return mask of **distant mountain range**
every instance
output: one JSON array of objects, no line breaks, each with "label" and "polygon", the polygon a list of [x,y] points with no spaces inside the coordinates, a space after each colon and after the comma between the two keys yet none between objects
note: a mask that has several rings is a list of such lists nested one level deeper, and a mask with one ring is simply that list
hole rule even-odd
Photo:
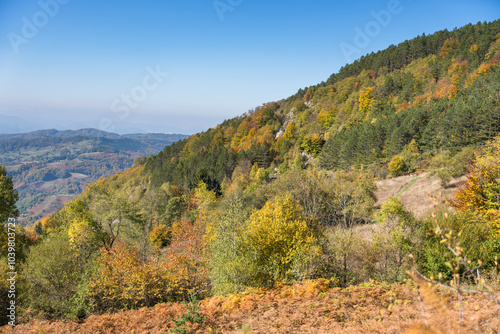
[{"label": "distant mountain range", "polygon": [[[93,121],[54,119],[49,118],[43,119],[29,118],[25,116],[19,116],[7,115],[0,113],[0,134],[15,134],[33,132],[37,132],[42,130],[51,128],[64,129],[71,129],[75,131],[82,131],[75,129],[96,128],[100,127],[98,123]],[[185,133],[192,134],[203,130],[205,128],[195,127],[183,128],[171,125],[176,121],[170,123],[163,121],[156,121],[146,117],[142,120],[132,119],[125,121],[115,122],[113,131],[120,134],[139,133]]]},{"label": "distant mountain range", "polygon": [[13,175],[16,189],[20,196],[18,204],[21,213],[20,222],[24,224],[29,224],[55,211],[66,201],[71,199],[80,193],[84,188],[86,183],[92,182],[103,176],[111,175],[131,167],[135,159],[145,156],[158,153],[166,146],[188,136],[180,134],[164,134],[160,133],[146,134],[134,134],[120,135],[95,129],[87,129],[59,131],[55,129],[41,130],[26,133],[0,134],[0,165],[5,165],[9,174]]},{"label": "distant mountain range", "polygon": [[[24,133],[0,134],[0,139],[16,139],[20,138],[24,139],[29,138],[52,137],[57,137],[61,138],[66,137],[75,137],[79,136],[88,137],[93,137],[115,139],[122,137],[131,138],[128,136],[136,136],[134,135],[125,135],[121,136],[117,134],[103,131],[97,129],[89,128],[88,129],[72,130],[67,130],[61,131],[54,129],[40,130]],[[169,136],[164,134],[158,134],[161,136]],[[149,137],[149,134],[144,135]]]}]

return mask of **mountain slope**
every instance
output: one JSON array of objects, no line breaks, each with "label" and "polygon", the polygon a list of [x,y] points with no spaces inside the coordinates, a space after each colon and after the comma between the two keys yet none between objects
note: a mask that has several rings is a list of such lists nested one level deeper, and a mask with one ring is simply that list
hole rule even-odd
[{"label": "mountain slope", "polygon": [[428,36],[423,36],[365,57],[342,69],[325,83],[299,90],[294,96],[275,102],[267,103],[244,115],[226,121],[214,128],[168,147],[157,155],[145,160],[145,173],[150,175],[154,187],[169,181],[186,190],[191,189],[201,180],[219,193],[225,178],[230,180],[236,167],[248,163],[266,169],[272,175],[278,167],[278,174],[298,164],[315,164],[327,169],[369,168],[373,174],[382,177],[388,174],[388,162],[396,155],[403,155],[406,160],[406,172],[416,171],[420,166],[421,158],[429,157],[443,150],[449,150],[453,154],[468,146],[480,145],[500,132],[500,101],[497,94],[500,89],[500,73],[498,69],[500,58],[500,20],[486,24],[469,25],[451,32],[444,31]]}]

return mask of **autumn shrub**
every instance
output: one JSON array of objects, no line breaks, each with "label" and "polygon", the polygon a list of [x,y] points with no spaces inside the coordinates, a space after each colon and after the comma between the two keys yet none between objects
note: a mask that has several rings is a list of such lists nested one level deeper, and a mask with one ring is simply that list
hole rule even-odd
[{"label": "autumn shrub", "polygon": [[[259,286],[269,286],[280,280],[302,279],[314,272],[314,258],[320,254],[320,250],[317,237],[313,235],[313,231],[309,228],[303,213],[303,209],[297,201],[293,200],[290,194],[282,197],[277,197],[266,203],[262,209],[254,212],[249,218],[247,227],[244,235],[246,254],[256,270],[252,274],[252,281]],[[311,264],[313,268],[303,268],[298,262]]]},{"label": "autumn shrub", "polygon": [[362,89],[361,88],[358,101],[359,103],[359,110],[366,114],[368,114],[373,106],[374,102],[373,93],[373,91],[375,87],[366,87]]},{"label": "autumn shrub", "polygon": [[318,121],[323,127],[327,129],[333,125],[335,121],[336,117],[336,106],[332,106],[331,108],[321,110],[318,115]]},{"label": "autumn shrub", "polygon": [[202,243],[203,229],[199,226],[184,220],[173,223],[172,230],[172,242],[168,247],[151,254],[145,258],[135,249],[117,241],[112,249],[101,249],[97,268],[90,278],[88,297],[96,312],[102,312],[107,310],[134,309],[145,306],[151,306],[160,302],[186,299],[188,295],[194,291],[206,294],[208,277],[205,265],[205,256]]},{"label": "autumn shrub", "polygon": [[388,165],[389,171],[393,176],[399,176],[405,173],[407,169],[407,167],[405,163],[404,158],[398,155],[395,155],[391,160]]},{"label": "autumn shrub", "polygon": [[157,248],[161,248],[165,247],[169,245],[171,241],[171,231],[167,226],[163,224],[159,224],[153,228],[149,235],[149,239],[152,245]]},{"label": "autumn shrub", "polygon": [[98,269],[91,278],[89,293],[89,298],[97,311],[113,310],[123,308],[128,309],[145,305],[150,297],[147,293],[151,292],[151,288],[148,283],[150,278],[145,275],[144,268],[144,264],[140,262],[139,254],[121,243],[116,242],[113,249],[101,249],[101,253],[98,262]]},{"label": "autumn shrub", "polygon": [[314,157],[316,157],[320,152],[325,142],[321,136],[317,134],[316,134],[311,137],[305,137],[302,142],[301,146],[304,150],[306,152]]}]

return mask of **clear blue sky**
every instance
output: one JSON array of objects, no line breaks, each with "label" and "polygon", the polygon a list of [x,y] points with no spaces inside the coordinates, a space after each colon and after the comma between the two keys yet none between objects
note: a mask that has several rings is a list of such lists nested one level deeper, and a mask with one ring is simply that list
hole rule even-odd
[{"label": "clear blue sky", "polygon": [[[208,128],[266,102],[288,97],[299,89],[325,80],[349,61],[341,50],[342,42],[354,46],[355,28],[364,29],[375,20],[370,11],[380,12],[391,6],[397,9],[378,31],[373,29],[368,45],[359,47],[357,57],[422,34],[500,18],[500,0],[459,1],[398,0],[352,1],[315,0],[306,1],[218,0],[43,0],[0,0],[0,113],[42,123],[51,127],[94,127],[123,132],[134,128],[151,131],[179,131],[187,133]],[[151,76],[157,69],[164,74]]]}]

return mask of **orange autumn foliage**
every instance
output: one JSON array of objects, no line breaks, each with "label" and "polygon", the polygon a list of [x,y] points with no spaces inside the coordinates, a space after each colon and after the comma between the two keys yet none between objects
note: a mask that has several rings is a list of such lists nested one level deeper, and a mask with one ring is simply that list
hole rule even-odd
[{"label": "orange autumn foliage", "polygon": [[152,253],[148,256],[143,256],[135,249],[117,241],[112,249],[101,248],[97,267],[90,280],[88,297],[97,310],[102,310],[128,308],[138,308],[172,300],[183,300],[193,291],[206,291],[208,284],[208,275],[205,264],[205,254],[202,237],[204,228],[199,224],[193,224],[183,219],[174,223],[171,229],[172,236],[170,247]]}]

